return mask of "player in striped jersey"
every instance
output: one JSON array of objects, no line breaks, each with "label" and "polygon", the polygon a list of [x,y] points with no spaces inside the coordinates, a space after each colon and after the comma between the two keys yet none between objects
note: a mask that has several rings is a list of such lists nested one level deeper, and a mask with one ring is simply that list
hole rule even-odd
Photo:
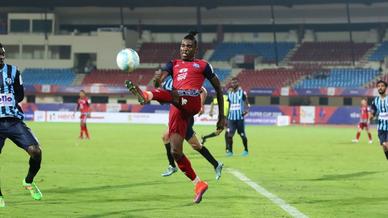
[{"label": "player in striped jersey", "polygon": [[227,117],[227,131],[228,135],[227,140],[227,156],[233,156],[233,137],[237,129],[237,131],[243,141],[244,149],[242,156],[248,156],[248,140],[245,133],[245,123],[244,118],[248,113],[250,105],[249,105],[247,96],[246,92],[242,90],[242,89],[239,85],[237,77],[233,77],[231,81],[231,88],[227,93],[229,105],[229,111]]},{"label": "player in striped jersey", "polygon": [[369,117],[376,117],[377,115],[378,123],[378,134],[379,140],[385,154],[387,161],[388,159],[388,100],[386,97],[387,82],[380,80],[376,84],[379,95],[373,101],[371,107],[371,116]]},{"label": "player in striped jersey", "polygon": [[[216,180],[220,179],[223,167],[223,163],[216,160],[207,148],[201,143],[199,141],[193,129],[194,119],[192,118],[188,126],[186,133],[185,140],[191,145],[193,149],[199,152],[213,167],[215,171],[216,175]],[[166,150],[167,157],[169,164],[168,168],[161,176],[169,176],[178,171],[174,161],[173,157],[171,153],[171,148],[170,141],[168,135],[168,128],[164,134],[163,133],[162,139],[164,143]],[[173,90],[173,81],[171,77],[167,77],[161,85],[162,88],[169,91]],[[199,115],[201,115],[204,111],[204,103],[207,96],[207,90],[202,86],[201,93],[201,109]]]},{"label": "player in striped jersey", "polygon": [[[0,101],[0,154],[7,137],[19,147],[26,151],[30,157],[28,174],[22,182],[25,189],[27,189],[31,195],[33,199],[38,200],[42,199],[42,194],[39,189],[33,181],[41,166],[42,153],[37,139],[23,121],[24,117],[24,113],[18,103],[22,101],[24,97],[24,90],[22,78],[20,73],[15,66],[4,63],[5,57],[5,50],[2,44],[0,43]],[[0,207],[5,207],[3,196],[0,189]]]}]

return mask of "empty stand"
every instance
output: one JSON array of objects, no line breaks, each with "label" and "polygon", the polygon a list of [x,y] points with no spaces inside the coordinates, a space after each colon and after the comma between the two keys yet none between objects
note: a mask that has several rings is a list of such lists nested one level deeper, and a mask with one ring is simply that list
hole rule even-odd
[{"label": "empty stand", "polygon": [[24,84],[28,85],[43,84],[58,85],[62,85],[67,86],[72,84],[75,78],[76,77],[74,72],[70,69],[47,69],[31,68],[27,68],[22,72]]},{"label": "empty stand", "polygon": [[90,84],[104,84],[118,86],[124,86],[124,81],[126,80],[130,80],[141,85],[146,85],[150,82],[154,75],[155,70],[153,69],[138,69],[131,73],[126,73],[122,71],[118,70],[112,70],[107,69],[103,70],[95,70],[86,76],[82,82],[83,85]]},{"label": "empty stand", "polygon": [[385,56],[388,56],[388,41],[384,41],[377,49],[369,58],[370,61],[383,61]]},{"label": "empty stand", "polygon": [[311,74],[312,71],[307,69],[303,70],[287,69],[265,69],[261,70],[243,70],[238,76],[239,82],[243,89],[248,90],[255,88],[278,88],[282,87],[291,86],[297,81],[303,77],[303,76]]},{"label": "empty stand", "polygon": [[[262,56],[265,62],[275,62],[275,52],[273,43],[221,43],[217,45],[213,54],[210,59],[210,61],[230,61],[231,58],[237,55],[249,55],[257,57],[258,56]],[[295,43],[284,42],[280,42],[277,44],[278,56],[280,62],[295,45]]]},{"label": "empty stand", "polygon": [[294,62],[326,62],[335,63],[339,64],[348,62],[348,63],[352,61],[352,53],[354,53],[354,57],[356,61],[361,59],[366,53],[369,49],[373,47],[374,43],[353,43],[353,45],[349,42],[303,42],[297,50],[290,60]]},{"label": "empty stand", "polygon": [[[175,58],[179,58],[179,54],[180,44],[178,43],[143,43],[140,48],[138,54],[139,52],[140,61],[143,63],[165,63],[170,60]],[[213,45],[209,43],[203,43],[200,47],[203,52],[213,47]]]},{"label": "empty stand", "polygon": [[330,72],[325,75],[322,74],[318,76],[316,74],[305,78],[305,79],[299,82],[294,86],[297,88],[322,88],[331,87],[354,88],[358,88],[363,86],[364,84],[373,79],[379,74],[378,70],[368,68],[362,69],[339,68],[330,70]]}]

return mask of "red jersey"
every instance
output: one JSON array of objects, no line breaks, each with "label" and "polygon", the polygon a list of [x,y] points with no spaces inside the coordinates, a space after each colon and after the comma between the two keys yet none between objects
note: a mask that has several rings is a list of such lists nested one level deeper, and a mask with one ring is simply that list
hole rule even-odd
[{"label": "red jersey", "polygon": [[77,110],[78,110],[82,113],[89,113],[90,111],[90,106],[89,99],[86,97],[82,98],[79,98],[77,104]]},{"label": "red jersey", "polygon": [[215,75],[211,66],[211,65],[204,60],[200,59],[195,59],[192,61],[185,61],[177,59],[166,64],[165,68],[162,70],[169,72],[173,79],[173,89],[180,90],[200,90],[203,85],[205,78],[209,80],[213,78]]},{"label": "red jersey", "polygon": [[369,114],[369,107],[365,106],[364,108],[364,106],[360,108],[361,110],[360,118],[360,122],[364,122],[364,123],[368,122]]}]

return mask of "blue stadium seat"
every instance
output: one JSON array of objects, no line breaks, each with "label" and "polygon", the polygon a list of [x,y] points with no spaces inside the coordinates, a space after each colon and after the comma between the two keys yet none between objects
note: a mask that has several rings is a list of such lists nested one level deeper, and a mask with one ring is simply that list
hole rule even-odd
[{"label": "blue stadium seat", "polygon": [[[228,78],[229,77],[231,73],[231,69],[224,69],[214,68],[214,71],[215,73],[218,77],[221,83],[227,79],[225,78]],[[207,80],[205,80],[204,87],[208,89],[208,88],[212,88],[212,87],[211,83]]]},{"label": "blue stadium seat", "polygon": [[66,86],[72,84],[76,76],[74,72],[70,69],[49,69],[27,68],[22,73],[24,84],[29,85],[41,84],[60,85]]},{"label": "blue stadium seat", "polygon": [[378,70],[368,68],[364,69],[356,69],[340,68],[338,69],[331,69],[329,73],[321,75],[316,74],[308,77],[299,82],[295,86],[295,88],[319,88],[332,87],[353,88],[357,88],[361,87],[365,84],[378,76],[379,72]]},{"label": "blue stadium seat", "polygon": [[369,61],[383,61],[385,56],[388,56],[388,41],[384,41],[377,49],[369,58]]}]

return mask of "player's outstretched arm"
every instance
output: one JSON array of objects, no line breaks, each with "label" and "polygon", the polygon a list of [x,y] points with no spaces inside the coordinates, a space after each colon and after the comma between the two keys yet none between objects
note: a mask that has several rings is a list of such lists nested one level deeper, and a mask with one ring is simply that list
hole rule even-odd
[{"label": "player's outstretched arm", "polygon": [[200,95],[201,101],[201,108],[199,113],[198,114],[199,116],[203,114],[204,114],[205,109],[204,106],[207,95],[207,91],[205,87],[201,87],[201,91]]}]

